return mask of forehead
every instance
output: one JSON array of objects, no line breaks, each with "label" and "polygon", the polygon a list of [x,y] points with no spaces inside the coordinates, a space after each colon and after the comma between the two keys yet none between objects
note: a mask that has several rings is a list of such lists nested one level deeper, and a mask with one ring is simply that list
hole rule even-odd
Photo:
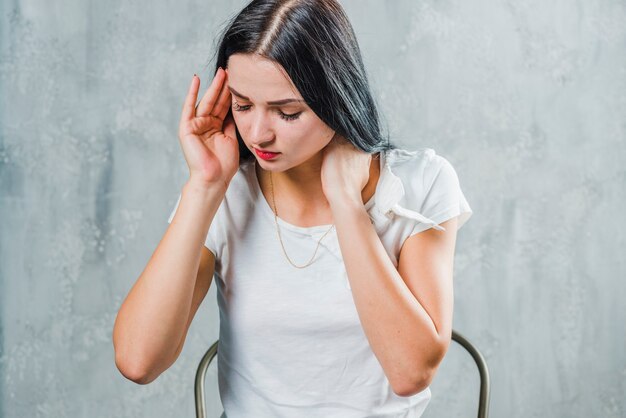
[{"label": "forehead", "polygon": [[282,66],[275,62],[255,54],[234,54],[229,57],[227,65],[228,75],[228,82],[231,87],[242,94],[254,100],[267,101],[278,100],[291,97],[302,98],[294,85]]}]

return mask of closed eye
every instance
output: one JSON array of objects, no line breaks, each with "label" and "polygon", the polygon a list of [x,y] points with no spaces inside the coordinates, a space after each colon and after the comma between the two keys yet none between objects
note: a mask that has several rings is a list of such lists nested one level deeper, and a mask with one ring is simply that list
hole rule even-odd
[{"label": "closed eye", "polygon": [[[292,114],[286,114],[279,110],[277,110],[278,113],[281,118],[288,121],[292,121],[298,119],[300,115],[303,112],[299,112]],[[251,105],[243,105],[243,106],[236,102],[233,103],[233,108],[235,111],[242,112],[248,111],[250,109]]]}]

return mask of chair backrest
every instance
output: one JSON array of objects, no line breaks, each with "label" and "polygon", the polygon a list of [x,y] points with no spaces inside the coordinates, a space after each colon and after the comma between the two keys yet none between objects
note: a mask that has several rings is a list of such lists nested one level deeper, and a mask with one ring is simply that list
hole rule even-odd
[{"label": "chair backrest", "polygon": [[478,408],[478,418],[487,418],[489,410],[490,386],[490,379],[487,364],[484,358],[478,349],[472,344],[462,335],[453,329],[452,332],[452,340],[456,342],[468,351],[474,360],[479,371],[480,379],[479,403]]},{"label": "chair backrest", "polygon": [[219,340],[217,340],[205,353],[202,358],[197,369],[195,380],[195,389],[194,387],[195,396],[196,418],[206,418],[205,380],[205,377],[209,366],[214,357],[217,355]]},{"label": "chair backrest", "polygon": [[[490,383],[489,374],[486,361],[478,349],[463,336],[453,329],[452,334],[452,340],[455,341],[468,351],[477,365],[480,376],[480,390],[479,395],[478,418],[487,418],[488,416],[490,389]],[[217,340],[205,353],[200,362],[196,373],[195,382],[195,396],[196,418],[206,418],[205,377],[210,363],[217,354],[218,350],[219,340]]]}]

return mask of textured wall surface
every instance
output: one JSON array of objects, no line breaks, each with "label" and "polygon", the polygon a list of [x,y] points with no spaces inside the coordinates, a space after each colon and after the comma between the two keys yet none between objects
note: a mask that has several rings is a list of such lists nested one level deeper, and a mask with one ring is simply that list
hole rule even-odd
[{"label": "textured wall surface", "polygon": [[[459,233],[455,263],[455,328],[479,346],[489,363],[493,385],[491,407],[493,417],[626,417],[625,375],[626,221],[622,208],[626,201],[626,8],[622,0],[409,1],[347,0],[343,2],[357,33],[374,90],[395,142],[410,147],[430,146],[453,163],[475,216]],[[219,333],[214,285],[198,312],[180,359],[151,385],[141,386],[126,380],[115,367],[111,334],[117,310],[165,231],[169,214],[188,172],[176,136],[181,105],[193,72],[200,74],[204,92],[215,35],[223,22],[244,4],[240,1],[149,1],[7,0],[0,2],[0,354],[0,417],[193,417],[193,381],[197,362]],[[472,360],[453,344],[431,388],[434,395],[426,417],[473,417],[479,384]],[[214,417],[220,409],[214,369],[209,373],[210,413]]]}]

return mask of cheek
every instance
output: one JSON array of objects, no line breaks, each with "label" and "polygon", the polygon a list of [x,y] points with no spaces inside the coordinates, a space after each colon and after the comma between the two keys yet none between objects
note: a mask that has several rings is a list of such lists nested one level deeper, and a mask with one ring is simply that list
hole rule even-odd
[{"label": "cheek", "polygon": [[246,117],[239,112],[232,110],[232,116],[235,123],[237,129],[244,139],[247,137],[248,125],[246,122]]},{"label": "cheek", "polygon": [[318,119],[307,128],[307,132],[315,132],[314,142],[316,143],[316,146],[324,146],[328,144],[332,139],[334,135],[334,130],[327,125],[321,120]]}]

